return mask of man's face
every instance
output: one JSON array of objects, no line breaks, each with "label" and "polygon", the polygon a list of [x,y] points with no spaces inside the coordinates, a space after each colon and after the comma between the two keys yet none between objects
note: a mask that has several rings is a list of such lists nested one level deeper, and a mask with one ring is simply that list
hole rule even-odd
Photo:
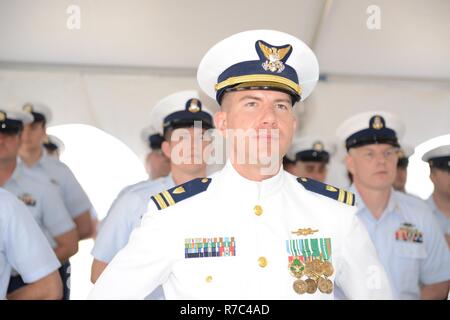
[{"label": "man's face", "polygon": [[193,127],[183,128],[175,129],[170,135],[169,141],[164,141],[162,145],[162,149],[165,155],[170,158],[171,164],[181,171],[188,173],[195,173],[206,169],[206,159],[204,155],[205,148],[207,147],[210,142],[205,136],[205,130],[201,128]]},{"label": "man's face", "polygon": [[0,133],[0,162],[7,162],[15,159],[17,156],[20,145],[20,134],[10,134]]},{"label": "man's face", "polygon": [[448,171],[437,168],[431,168],[430,175],[430,179],[431,179],[433,183],[435,188],[435,192],[436,192],[442,196],[447,198],[450,199],[450,172]]},{"label": "man's face", "polygon": [[24,129],[22,135],[22,148],[40,148],[44,140],[46,133],[45,127],[43,123],[39,122],[34,122],[32,123],[24,126]]},{"label": "man's face", "polygon": [[395,180],[393,186],[395,190],[401,191],[405,191],[405,186],[407,178],[407,169],[403,167],[397,167],[396,179]]},{"label": "man's face", "polygon": [[354,184],[363,186],[366,188],[376,190],[383,190],[391,188],[395,180],[398,157],[396,148],[388,144],[374,144],[350,149],[346,159],[347,169],[353,174]]},{"label": "man's face", "polygon": [[309,178],[322,182],[324,182],[326,178],[327,172],[327,165],[325,162],[311,161],[296,161],[296,162],[292,169],[291,173],[298,177],[302,177]]},{"label": "man's face", "polygon": [[[288,94],[277,91],[263,90],[246,90],[226,93],[223,99],[221,111],[216,114],[215,119],[216,128],[230,140],[230,135],[225,131],[231,129],[234,133],[238,129],[252,134],[245,134],[244,137],[237,135],[232,135],[233,141],[227,143],[232,143],[232,157],[244,156],[247,160],[252,154],[260,159],[260,156],[275,157],[279,162],[282,157],[289,149],[296,126],[296,122],[292,106],[291,98]],[[244,140],[245,142],[245,147],[241,147]]]},{"label": "man's face", "polygon": [[170,173],[170,159],[165,156],[161,150],[154,150],[147,155],[146,162],[146,170],[148,174],[151,179],[155,179],[166,176]]}]

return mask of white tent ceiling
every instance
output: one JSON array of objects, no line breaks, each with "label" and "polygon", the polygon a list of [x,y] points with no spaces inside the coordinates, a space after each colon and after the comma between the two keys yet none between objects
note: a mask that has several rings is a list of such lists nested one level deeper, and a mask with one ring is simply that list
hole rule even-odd
[{"label": "white tent ceiling", "polygon": [[[396,113],[404,119],[407,129],[406,140],[411,146],[450,132],[450,0],[287,0],[278,2],[266,0],[194,0],[0,0],[0,107],[18,106],[27,101],[44,102],[53,109],[54,119],[50,125],[81,123],[95,126],[120,139],[142,157],[146,151],[139,138],[140,130],[149,124],[149,110],[159,99],[175,91],[196,88],[195,70],[201,58],[211,45],[234,33],[251,29],[276,29],[296,35],[312,47],[318,58],[323,79],[306,103],[299,105],[296,110],[301,110],[300,124],[301,134],[333,135],[339,122],[357,112],[380,109]],[[69,30],[66,26],[68,17],[67,8],[72,5],[78,5],[81,11],[81,30]],[[366,9],[371,5],[378,5],[381,15],[381,30],[369,30],[366,23],[370,15]]]},{"label": "white tent ceiling", "polygon": [[[261,0],[231,1],[201,0],[192,1],[178,0],[132,0],[126,1],[94,0],[1,0],[0,5],[0,61],[9,62],[117,66],[180,69],[186,69],[193,73],[202,56],[211,45],[229,35],[243,30],[264,28],[281,30],[296,35],[312,46],[318,57],[322,73],[332,74],[388,76],[414,78],[450,79],[450,0],[287,0],[279,2]],[[365,26],[369,15],[366,11],[367,7],[374,4],[380,7],[381,13],[381,30],[370,30]],[[81,30],[70,30],[65,26],[69,15],[66,10],[72,4],[78,5],[81,13]]]}]

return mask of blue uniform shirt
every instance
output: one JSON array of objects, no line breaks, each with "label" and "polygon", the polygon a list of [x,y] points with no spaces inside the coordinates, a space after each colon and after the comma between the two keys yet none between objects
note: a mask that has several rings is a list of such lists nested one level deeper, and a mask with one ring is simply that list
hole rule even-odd
[{"label": "blue uniform shirt", "polygon": [[355,187],[353,185],[349,190],[355,193],[358,210],[357,215],[365,225],[376,248],[381,262],[385,269],[391,282],[393,293],[395,299],[420,299],[420,285],[439,283],[450,279],[450,253],[441,230],[431,211],[423,200],[392,190],[388,204],[380,219],[376,220],[365,205]]},{"label": "blue uniform shirt", "polygon": [[445,215],[438,209],[434,201],[432,196],[430,196],[426,201],[432,210],[432,211],[437,219],[442,230],[446,235],[450,236],[450,218]]},{"label": "blue uniform shirt", "polygon": [[49,182],[47,177],[39,175],[38,173],[32,172],[23,165],[18,163],[10,179],[5,183],[4,188],[18,197],[25,204],[48,239],[53,248],[57,246],[54,238],[76,228],[75,225],[65,207],[60,195],[55,187]]},{"label": "blue uniform shirt", "polygon": [[96,238],[95,245],[92,251],[92,255],[98,260],[109,263],[112,259],[128,242],[129,237],[134,228],[138,226],[142,215],[146,212],[151,196],[174,186],[174,183],[171,176],[166,176],[153,181],[146,181],[140,182],[132,186],[126,187],[127,191],[119,193],[118,197],[113,203],[105,219],[102,223],[98,234]]},{"label": "blue uniform shirt", "polygon": [[0,188],[0,300],[5,299],[12,268],[18,271],[22,278],[27,283],[31,283],[37,281],[53,272],[59,268],[60,264],[58,260],[36,222],[26,207],[21,201],[17,200],[15,196]]},{"label": "blue uniform shirt", "polygon": [[[169,176],[160,178],[156,180],[149,180],[143,181],[125,188],[120,192],[117,198],[113,203],[105,219],[102,223],[91,254],[98,260],[109,263],[113,258],[128,242],[130,234],[135,228],[139,226],[142,215],[147,211],[148,204],[151,196],[174,186],[175,184],[170,174]],[[162,287],[160,286],[150,294],[145,299],[158,300],[164,299],[164,293]]]},{"label": "blue uniform shirt", "polygon": [[49,177],[52,184],[53,184],[58,188],[65,206],[73,219],[78,217],[78,216],[86,211],[91,209],[92,205],[87,195],[68,166],[56,159],[47,155],[47,153],[43,150],[42,156],[37,163],[28,169],[45,175]]}]

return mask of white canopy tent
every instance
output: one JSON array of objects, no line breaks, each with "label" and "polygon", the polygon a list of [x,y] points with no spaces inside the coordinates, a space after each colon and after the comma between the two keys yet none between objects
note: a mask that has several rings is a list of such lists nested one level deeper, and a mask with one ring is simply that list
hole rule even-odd
[{"label": "white canopy tent", "polygon": [[[50,126],[78,123],[94,126],[118,138],[127,145],[142,159],[146,149],[140,138],[140,130],[149,124],[150,109],[159,99],[175,91],[196,88],[196,67],[209,47],[231,34],[249,29],[273,29],[287,32],[299,37],[312,47],[318,58],[322,77],[316,89],[304,104],[297,106],[300,122],[300,133],[333,137],[337,127],[341,122],[355,113],[368,110],[386,110],[398,114],[405,122],[407,129],[404,141],[414,146],[434,137],[450,133],[450,0],[287,0],[279,2],[264,0],[197,0],[193,1],[177,0],[0,0],[0,108],[15,108],[28,101],[45,103],[53,109],[53,120]],[[95,145],[87,149],[88,155],[82,154],[72,167],[83,184],[84,177],[93,176],[90,172],[76,170],[86,163],[98,165],[96,177],[103,185],[84,186],[89,194],[111,193],[108,189],[114,180],[137,174],[119,166],[116,172],[101,172],[102,163],[88,158],[104,153],[103,146]],[[72,276],[72,299],[84,299],[90,288],[89,278],[92,241],[84,241],[78,254],[70,260],[75,271]],[[346,184],[341,152],[333,160],[329,182],[338,185]],[[374,12],[367,9],[374,4],[380,11],[380,29],[370,30],[367,25]],[[77,13],[79,8],[80,29],[68,29]],[[100,218],[104,215],[115,194],[110,194],[101,211]],[[78,138],[66,139],[66,152],[70,152],[70,144]],[[101,140],[85,139],[86,145]]]},{"label": "white canopy tent", "polygon": [[[298,108],[302,133],[332,136],[339,123],[356,112],[381,109],[395,112],[403,118],[407,127],[405,141],[412,145],[416,145],[430,138],[450,133],[450,2],[446,0],[377,0],[289,0],[278,3],[259,0],[222,2],[209,0],[185,1],[165,0],[97,1],[5,0],[0,2],[0,106],[15,107],[26,101],[44,102],[54,110],[54,120],[50,125],[77,123],[92,125],[120,139],[142,158],[146,148],[139,140],[140,130],[149,123],[149,109],[162,97],[175,91],[197,87],[195,76],[198,63],[209,47],[227,36],[240,31],[252,29],[276,29],[294,34],[310,45],[318,56],[322,79],[312,96]],[[380,29],[370,30],[367,25],[373,13],[368,7],[375,4],[380,10]],[[71,29],[66,26],[74,16],[73,4],[79,9],[80,29]],[[342,173],[331,174],[330,180],[337,183],[342,182]]]}]

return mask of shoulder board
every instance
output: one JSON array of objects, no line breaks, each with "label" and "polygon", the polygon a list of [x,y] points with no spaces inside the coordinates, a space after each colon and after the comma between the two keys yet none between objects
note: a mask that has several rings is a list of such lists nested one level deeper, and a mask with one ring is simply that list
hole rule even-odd
[{"label": "shoulder board", "polygon": [[343,203],[353,206],[355,205],[355,197],[353,193],[330,185],[325,184],[315,180],[300,177],[296,179],[301,184],[308,190],[328,197]]},{"label": "shoulder board", "polygon": [[198,178],[189,181],[183,184],[179,185],[167,190],[152,196],[151,198],[159,210],[161,210],[173,205],[179,202],[202,192],[206,191],[211,181],[211,178]]}]

